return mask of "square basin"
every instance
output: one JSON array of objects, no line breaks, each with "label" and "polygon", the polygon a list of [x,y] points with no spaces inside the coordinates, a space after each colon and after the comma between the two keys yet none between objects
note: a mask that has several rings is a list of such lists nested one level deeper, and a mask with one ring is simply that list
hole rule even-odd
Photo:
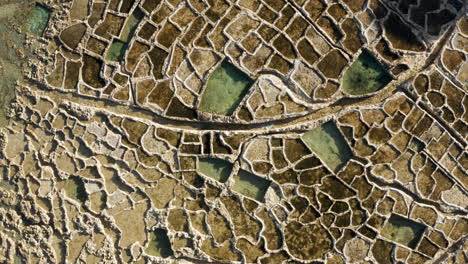
[{"label": "square basin", "polygon": [[346,140],[337,127],[334,122],[330,121],[317,128],[305,133],[302,138],[303,140],[317,155],[330,169],[336,172],[344,165],[349,161],[352,156],[352,152]]},{"label": "square basin", "polygon": [[247,93],[249,89],[254,82],[248,75],[238,69],[233,65],[225,61],[223,61],[214,71],[209,78],[205,89],[202,95],[198,110],[204,112],[220,115],[227,116],[231,115],[235,110]]},{"label": "square basin", "polygon": [[386,238],[400,244],[414,249],[419,241],[426,228],[426,226],[422,224],[395,214],[392,214],[391,216],[382,230],[381,235]]}]

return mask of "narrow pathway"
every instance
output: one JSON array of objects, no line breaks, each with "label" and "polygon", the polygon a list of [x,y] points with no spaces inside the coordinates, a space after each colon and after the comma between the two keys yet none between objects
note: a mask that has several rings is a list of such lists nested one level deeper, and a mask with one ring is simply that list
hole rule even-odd
[{"label": "narrow pathway", "polygon": [[161,125],[176,129],[191,130],[208,130],[233,131],[254,132],[260,134],[285,131],[285,130],[296,129],[305,126],[310,126],[312,122],[324,119],[331,116],[341,114],[357,108],[375,106],[387,98],[393,95],[396,89],[396,84],[386,88],[380,93],[373,96],[359,99],[343,98],[329,106],[300,116],[292,117],[276,120],[254,123],[228,123],[207,121],[191,120],[182,120],[164,116],[138,106],[130,104],[124,104],[106,99],[93,97],[50,88],[36,81],[30,81],[28,86],[39,95],[47,97],[54,101],[58,105],[67,102],[71,102],[85,107],[89,107],[99,112],[106,112],[144,119]]},{"label": "narrow pathway", "polygon": [[330,117],[337,116],[350,111],[364,107],[372,107],[378,105],[399,91],[398,87],[409,80],[411,80],[420,72],[416,69],[403,74],[378,93],[372,96],[357,98],[342,98],[332,103],[327,107],[320,109],[298,116],[262,122],[250,123],[227,123],[216,121],[184,120],[165,116],[139,106],[132,104],[126,104],[109,100],[110,99],[99,98],[51,88],[40,82],[35,80],[28,80],[25,86],[29,87],[38,94],[49,98],[59,105],[66,102],[72,102],[83,106],[92,108],[99,112],[108,112],[116,114],[144,119],[170,128],[185,130],[197,130],[208,131],[212,130],[227,131],[254,132],[258,134],[274,133],[294,130],[311,128],[316,121],[329,119]]}]

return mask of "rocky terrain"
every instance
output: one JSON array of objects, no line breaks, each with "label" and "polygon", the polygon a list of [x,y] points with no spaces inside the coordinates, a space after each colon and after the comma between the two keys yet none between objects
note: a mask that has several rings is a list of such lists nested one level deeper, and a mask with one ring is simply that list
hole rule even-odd
[{"label": "rocky terrain", "polygon": [[466,7],[461,0],[48,0],[40,1],[0,1],[0,30],[7,32],[0,37],[8,45],[0,48],[1,120],[0,137],[0,263],[464,263],[468,262],[468,81],[468,19]]}]

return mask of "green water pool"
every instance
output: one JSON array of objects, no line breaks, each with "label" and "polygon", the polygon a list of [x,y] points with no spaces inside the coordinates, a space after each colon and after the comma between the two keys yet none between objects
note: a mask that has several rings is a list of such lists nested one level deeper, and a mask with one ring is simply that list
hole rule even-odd
[{"label": "green water pool", "polygon": [[358,58],[346,71],[343,78],[343,82],[342,87],[343,91],[351,95],[365,95],[376,91],[382,88],[388,84],[392,79],[391,75],[386,71],[381,63],[375,59],[373,55],[364,50]]},{"label": "green water pool", "polygon": [[122,30],[120,40],[128,43],[131,39],[139,23],[143,18],[144,17],[144,13],[138,8],[127,18],[127,20]]},{"label": "green water pool", "polygon": [[226,182],[230,175],[233,168],[233,165],[229,162],[221,159],[215,158],[201,158],[198,163],[198,172],[206,176],[214,179],[218,181],[223,183]]},{"label": "green water pool", "polygon": [[87,195],[84,183],[83,182],[79,177],[73,176],[66,180],[64,188],[67,196],[79,202],[85,202],[87,198]]},{"label": "green water pool", "polygon": [[[15,90],[17,81],[23,81],[23,76],[22,69],[27,63],[27,58],[31,56],[30,50],[26,44],[25,35],[17,29],[24,28],[28,18],[23,14],[29,14],[34,7],[34,3],[19,0],[17,1],[0,1],[0,33],[0,43],[5,43],[5,45],[0,45],[0,89],[1,93],[0,98],[0,127],[5,127],[8,123],[7,113],[10,107],[10,103],[15,96]],[[20,55],[20,50],[24,57]],[[11,44],[13,45],[6,45],[6,43]]]},{"label": "green water pool", "polygon": [[122,60],[125,54],[126,48],[127,50],[128,45],[127,43],[116,39],[114,39],[106,55],[106,60],[113,61],[118,61]]},{"label": "green water pool", "polygon": [[426,228],[424,225],[409,219],[402,217],[398,215],[392,214],[391,216],[382,230],[381,235],[393,241],[411,248],[415,248]]},{"label": "green water pool", "polygon": [[48,8],[40,4],[36,4],[35,6],[30,13],[26,21],[25,25],[25,29],[30,32],[37,36],[42,36],[48,24],[48,23],[50,16],[51,10]]},{"label": "green water pool", "polygon": [[249,197],[263,203],[265,194],[269,187],[271,182],[268,180],[262,178],[243,170],[239,170],[238,175],[234,179],[234,183],[233,190],[245,196]]},{"label": "green water pool", "polygon": [[339,170],[352,156],[352,152],[343,136],[336,126],[334,122],[330,121],[317,128],[305,133],[302,138],[307,145],[312,149],[327,166],[334,171]]},{"label": "green water pool", "polygon": [[141,10],[137,8],[128,18],[122,30],[120,39],[114,39],[106,55],[106,60],[111,61],[120,61],[124,59],[124,56],[127,49],[130,41],[138,25],[143,18],[144,14]]},{"label": "green water pool", "polygon": [[173,255],[173,253],[169,239],[167,235],[167,232],[163,229],[156,229],[155,231],[150,233],[150,241],[148,246],[145,250],[146,253],[153,256],[156,256],[165,258]]},{"label": "green water pool", "polygon": [[[257,176],[253,174],[241,169],[235,177],[234,175],[234,181],[233,190],[243,195],[259,201],[263,202],[265,193],[270,185],[270,181]],[[216,158],[201,158],[198,163],[198,168],[197,172],[203,175],[211,178],[223,183],[227,181],[233,169],[233,164],[229,162],[222,159]]]},{"label": "green water pool", "polygon": [[203,92],[198,110],[214,114],[227,116],[233,113],[248,91],[254,81],[249,76],[238,69],[233,65],[226,61],[223,61],[220,66],[217,67],[211,75],[207,83],[206,89]]}]

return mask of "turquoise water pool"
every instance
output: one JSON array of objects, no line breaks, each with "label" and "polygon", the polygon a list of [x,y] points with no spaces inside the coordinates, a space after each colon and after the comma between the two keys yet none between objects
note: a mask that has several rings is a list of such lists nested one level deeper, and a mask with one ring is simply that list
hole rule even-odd
[{"label": "turquoise water pool", "polygon": [[124,25],[119,39],[114,39],[106,55],[106,60],[113,61],[120,61],[124,59],[124,56],[130,42],[138,25],[144,16],[143,12],[137,8],[127,19],[125,25]]},{"label": "turquoise water pool", "polygon": [[122,60],[125,54],[126,48],[127,50],[128,45],[127,43],[116,39],[114,39],[106,55],[106,60],[113,61],[118,61]]},{"label": "turquoise water pool", "polygon": [[122,30],[120,40],[128,43],[131,39],[138,25],[143,18],[144,14],[141,10],[137,8],[127,19],[127,20]]},{"label": "turquoise water pool", "polygon": [[382,230],[381,235],[393,241],[411,248],[415,248],[426,228],[424,225],[409,219],[402,217],[398,215],[392,214],[391,216]]}]

